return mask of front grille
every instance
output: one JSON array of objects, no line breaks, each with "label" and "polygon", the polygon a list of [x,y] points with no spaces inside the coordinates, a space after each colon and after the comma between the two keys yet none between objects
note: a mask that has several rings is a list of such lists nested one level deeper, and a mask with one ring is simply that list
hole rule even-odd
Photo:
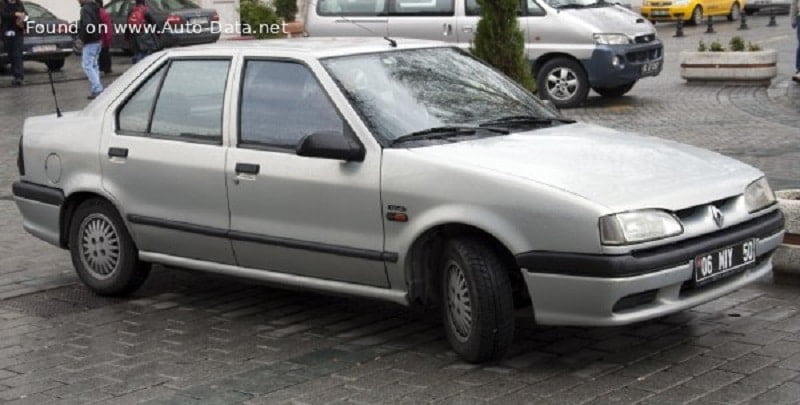
[{"label": "front grille", "polygon": [[685,223],[697,217],[704,217],[709,215],[709,207],[714,206],[723,212],[727,212],[732,208],[739,196],[738,195],[725,198],[708,203],[691,207],[676,211],[675,214],[681,221]]},{"label": "front grille", "polygon": [[635,37],[635,42],[640,44],[643,43],[649,43],[654,41],[657,35],[653,34],[649,34],[647,35],[642,35]]},{"label": "front grille", "polygon": [[662,48],[656,48],[647,50],[630,52],[626,54],[626,57],[629,62],[636,63],[644,63],[661,59],[662,55]]},{"label": "front grille", "polygon": [[654,301],[657,295],[658,291],[657,289],[647,291],[626,296],[616,302],[612,309],[612,312],[618,312],[634,308],[651,303]]}]

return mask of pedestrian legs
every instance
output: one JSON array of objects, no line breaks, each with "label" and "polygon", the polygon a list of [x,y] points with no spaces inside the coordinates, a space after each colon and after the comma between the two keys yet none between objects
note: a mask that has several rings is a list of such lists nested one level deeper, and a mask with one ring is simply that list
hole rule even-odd
[{"label": "pedestrian legs", "polygon": [[98,61],[101,49],[101,44],[98,42],[86,44],[85,43],[82,54],[82,66],[90,85],[90,97],[94,97],[103,91],[103,87],[100,81]]}]

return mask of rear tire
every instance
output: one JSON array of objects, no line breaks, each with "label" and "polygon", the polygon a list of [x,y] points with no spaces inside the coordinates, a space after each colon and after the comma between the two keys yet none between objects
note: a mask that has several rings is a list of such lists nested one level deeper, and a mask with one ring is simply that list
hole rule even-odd
[{"label": "rear tire", "polygon": [[556,107],[561,108],[569,108],[578,106],[585,101],[590,88],[587,76],[582,65],[578,62],[574,60],[562,57],[557,57],[545,63],[538,71],[537,78],[538,95],[542,98],[551,100]]},{"label": "rear tire", "polygon": [[61,58],[62,59],[54,59],[46,61],[45,63],[49,70],[54,72],[59,71],[62,69],[65,64],[65,59]]},{"label": "rear tire", "polygon": [[602,88],[598,87],[592,89],[602,96],[608,98],[617,98],[622,96],[629,92],[634,86],[636,82],[633,82],[619,86],[607,88]]},{"label": "rear tire", "polygon": [[136,247],[116,209],[107,201],[96,198],[83,202],[76,210],[71,220],[68,241],[73,264],[80,279],[95,293],[106,296],[123,296],[131,293],[140,287],[149,276],[150,264],[139,261]]},{"label": "rear tire", "polygon": [[447,243],[441,266],[442,315],[447,338],[454,351],[467,361],[477,363],[501,359],[512,343],[514,330],[514,310],[513,293],[509,276],[509,270],[502,259],[489,243],[474,237],[457,237]]}]

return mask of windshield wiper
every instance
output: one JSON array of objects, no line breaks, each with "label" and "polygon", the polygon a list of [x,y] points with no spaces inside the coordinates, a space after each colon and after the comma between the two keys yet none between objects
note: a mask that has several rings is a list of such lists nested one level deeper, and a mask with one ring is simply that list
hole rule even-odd
[{"label": "windshield wiper", "polygon": [[574,120],[559,118],[544,118],[535,116],[519,115],[508,116],[484,122],[480,124],[481,127],[488,126],[517,125],[537,125],[552,126],[558,124],[571,124],[577,122]]},{"label": "windshield wiper", "polygon": [[507,129],[481,125],[477,127],[467,126],[447,126],[435,127],[419,131],[404,135],[392,140],[391,145],[395,145],[406,141],[421,140],[442,139],[475,134],[478,130],[489,131],[502,134],[506,134],[510,133]]}]

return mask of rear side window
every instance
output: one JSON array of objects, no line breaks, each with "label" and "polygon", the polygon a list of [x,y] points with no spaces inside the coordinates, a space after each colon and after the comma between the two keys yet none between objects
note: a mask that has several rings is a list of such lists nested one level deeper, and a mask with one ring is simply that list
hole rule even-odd
[{"label": "rear side window", "polygon": [[123,106],[118,115],[118,129],[125,134],[170,138],[182,140],[221,143],[222,137],[222,118],[226,84],[230,64],[230,60],[174,60],[149,78]]},{"label": "rear side window", "polygon": [[[546,13],[542,7],[534,0],[522,0],[521,5],[524,5],[525,9],[527,12],[527,16],[544,16]],[[465,7],[465,12],[467,16],[481,16],[481,9],[478,0],[466,0]],[[520,16],[524,13],[520,12]]]},{"label": "rear side window", "polygon": [[388,0],[317,0],[317,11],[318,15],[325,16],[380,16],[388,15]]},{"label": "rear side window", "polygon": [[149,5],[156,8],[160,10],[169,11],[189,9],[195,9],[200,7],[193,2],[188,0],[148,0]]},{"label": "rear side window", "polygon": [[443,16],[454,15],[454,0],[394,0],[392,3],[391,15],[429,16]]},{"label": "rear side window", "polygon": [[311,71],[303,64],[283,61],[249,60],[246,64],[242,88],[240,110],[240,145],[263,146],[274,148],[294,150],[303,138],[315,132],[328,131],[344,132],[344,122]]}]

